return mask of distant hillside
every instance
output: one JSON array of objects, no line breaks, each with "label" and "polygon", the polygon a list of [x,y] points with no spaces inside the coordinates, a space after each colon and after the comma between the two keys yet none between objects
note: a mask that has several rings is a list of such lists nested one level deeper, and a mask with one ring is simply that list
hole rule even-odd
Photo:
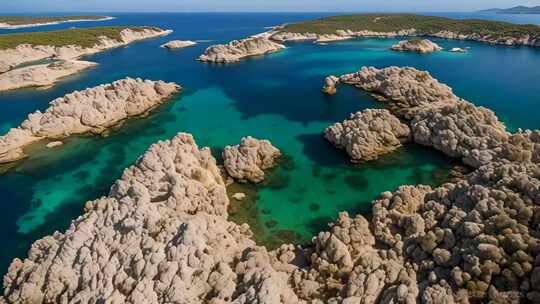
[{"label": "distant hillside", "polygon": [[497,8],[493,9],[489,9],[480,11],[482,13],[487,13],[508,14],[540,14],[540,6],[531,7],[523,6],[518,6],[506,9],[501,9]]}]

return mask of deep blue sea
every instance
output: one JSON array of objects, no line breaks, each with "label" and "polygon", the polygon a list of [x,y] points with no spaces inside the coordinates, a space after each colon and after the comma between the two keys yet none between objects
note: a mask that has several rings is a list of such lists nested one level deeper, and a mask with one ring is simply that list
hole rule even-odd
[{"label": "deep blue sea", "polygon": [[[249,135],[269,139],[284,152],[285,158],[277,169],[271,171],[266,182],[257,186],[232,185],[229,192],[242,191],[249,194],[249,199],[241,203],[234,203],[230,212],[234,221],[250,223],[260,244],[274,245],[282,241],[306,242],[341,211],[368,213],[371,201],[384,191],[393,190],[401,184],[439,184],[445,180],[448,170],[457,163],[432,150],[412,145],[403,148],[374,162],[352,166],[343,152],[333,148],[323,140],[321,134],[327,126],[365,108],[381,106],[368,95],[354,88],[340,87],[337,95],[328,98],[319,91],[326,75],[352,72],[363,66],[411,66],[431,72],[438,79],[454,88],[456,94],[476,104],[491,108],[513,130],[520,128],[540,128],[540,49],[493,46],[473,42],[434,40],[445,48],[458,47],[471,49],[466,55],[443,52],[425,55],[392,52],[387,49],[398,40],[368,39],[347,41],[326,45],[307,43],[289,44],[285,51],[229,65],[214,65],[194,61],[206,47],[265,31],[267,27],[330,15],[299,13],[208,13],[111,14],[117,18],[111,21],[70,23],[29,29],[0,32],[45,31],[63,28],[105,25],[151,25],[175,30],[170,36],[141,42],[85,58],[100,63],[96,68],[66,79],[50,90],[28,89],[0,94],[0,134],[17,125],[32,111],[46,109],[49,101],[71,92],[129,76],[177,82],[185,88],[183,92],[147,117],[130,121],[106,138],[84,137],[69,139],[64,147],[38,153],[0,176],[0,242],[0,273],[4,273],[13,257],[24,257],[32,242],[57,230],[64,231],[73,219],[82,213],[84,202],[106,194],[123,169],[131,164],[154,142],[172,137],[179,131],[192,133],[200,146],[210,146],[217,158],[225,145],[238,143],[241,137]],[[489,18],[521,23],[540,23],[540,15],[435,14],[458,18]],[[158,45],[173,39],[198,40],[197,46],[174,51],[162,49]]]}]

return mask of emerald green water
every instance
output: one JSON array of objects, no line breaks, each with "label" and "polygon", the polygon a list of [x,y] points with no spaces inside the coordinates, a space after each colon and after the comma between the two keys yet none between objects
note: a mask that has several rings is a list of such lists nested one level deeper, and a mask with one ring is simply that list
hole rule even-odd
[{"label": "emerald green water", "polygon": [[[105,83],[127,76],[176,81],[186,89],[147,117],[129,121],[105,138],[85,137],[68,139],[63,147],[52,150],[43,149],[0,176],[3,211],[0,215],[0,238],[5,246],[0,252],[0,267],[5,270],[13,257],[24,256],[33,241],[56,230],[62,231],[81,213],[85,201],[106,195],[114,180],[154,142],[172,137],[178,132],[192,133],[200,146],[209,146],[218,160],[223,146],[239,143],[241,137],[249,135],[271,140],[285,155],[279,166],[269,172],[267,180],[262,185],[231,185],[230,192],[244,191],[249,197],[241,203],[233,202],[230,213],[233,220],[250,223],[260,244],[275,245],[283,241],[307,242],[341,211],[369,214],[371,201],[384,191],[392,191],[402,184],[421,184],[438,185],[446,179],[448,170],[457,163],[430,149],[409,145],[376,161],[358,165],[351,165],[344,152],[331,147],[322,137],[324,128],[358,110],[382,106],[365,93],[350,87],[340,87],[337,95],[329,97],[319,91],[326,75],[352,72],[365,65],[381,67],[392,65],[409,65],[428,70],[436,77],[453,87],[458,95],[476,103],[490,107],[513,129],[519,127],[540,128],[537,105],[540,100],[540,90],[535,85],[540,79],[540,69],[531,68],[540,64],[540,53],[537,49],[489,46],[477,43],[437,40],[444,47],[472,47],[469,54],[440,53],[429,55],[406,54],[387,51],[396,40],[371,39],[348,41],[324,46],[307,43],[291,44],[285,51],[231,65],[214,65],[201,63],[194,60],[209,45],[261,32],[267,26],[309,18],[317,15],[292,14],[126,14],[107,22],[111,24],[155,25],[174,29],[175,33],[168,37],[139,43],[87,58],[99,63],[98,67],[64,81],[50,90],[23,90],[0,94],[0,132],[18,124],[31,111],[46,108],[49,101],[72,91]],[[171,39],[212,40],[193,47],[176,51],[167,51],[157,46]]]}]

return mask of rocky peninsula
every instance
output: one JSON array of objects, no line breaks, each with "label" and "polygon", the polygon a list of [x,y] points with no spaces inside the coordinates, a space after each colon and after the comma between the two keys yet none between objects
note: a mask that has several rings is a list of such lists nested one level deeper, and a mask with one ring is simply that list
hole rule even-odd
[{"label": "rocky peninsula", "polygon": [[238,62],[244,58],[272,53],[284,49],[284,45],[272,41],[264,36],[260,36],[256,37],[251,37],[240,40],[235,40],[227,44],[222,44],[211,46],[197,59],[201,61],[217,63],[231,63]]},{"label": "rocky peninsula", "polygon": [[196,42],[187,40],[186,41],[180,40],[173,40],[161,45],[160,47],[170,49],[176,49],[183,48],[195,45],[197,44]]},{"label": "rocky peninsula", "polygon": [[352,114],[349,119],[331,126],[326,129],[324,137],[330,142],[339,148],[343,149],[350,155],[352,162],[358,162],[376,160],[379,156],[393,151],[409,140],[410,128],[387,110],[383,109],[369,109]]},{"label": "rocky peninsula", "polygon": [[427,39],[413,39],[401,41],[397,44],[392,46],[391,49],[395,51],[415,52],[420,53],[429,53],[436,52],[442,50],[440,46]]},{"label": "rocky peninsula", "polygon": [[[0,40],[0,91],[29,86],[51,86],[61,78],[78,72],[92,65],[87,62],[77,61],[80,57],[97,53],[110,49],[120,47],[136,41],[167,35],[172,31],[149,27],[133,27],[129,28],[115,27],[103,27],[99,28],[75,29],[48,32],[28,33],[3,35]],[[18,65],[41,61],[45,59],[58,60],[62,63],[48,64],[40,64],[17,68]],[[64,37],[72,37],[73,42],[68,38]]]},{"label": "rocky peninsula", "polygon": [[275,166],[278,158],[281,156],[281,152],[271,144],[271,142],[267,140],[260,140],[249,136],[242,139],[239,145],[225,147],[223,153],[224,166],[228,174],[236,180],[240,182],[245,182],[258,183],[263,181],[265,177],[264,170],[271,168]]},{"label": "rocky peninsula", "polygon": [[26,157],[24,148],[33,143],[44,140],[56,141],[72,135],[87,134],[101,134],[109,128],[130,117],[142,115],[165,101],[182,88],[176,84],[159,81],[126,78],[112,83],[74,92],[52,101],[48,109],[43,113],[39,111],[29,114],[28,118],[17,128],[13,128],[6,134],[0,138],[0,163],[12,162]]},{"label": "rocky peninsula", "polygon": [[304,40],[312,40],[319,42],[337,41],[346,39],[368,37],[378,37],[383,38],[403,36],[428,37],[463,40],[469,40],[511,46],[525,46],[540,47],[540,27],[535,25],[522,25],[496,21],[467,19],[456,22],[452,19],[439,17],[410,14],[356,14],[358,15],[336,16],[285,25],[276,30],[271,39],[281,42]]},{"label": "rocky peninsula", "polygon": [[113,17],[107,16],[71,16],[49,17],[20,16],[0,16],[0,29],[15,29],[35,27],[48,25],[52,25],[71,22],[77,22],[100,21],[105,21],[114,19]]}]

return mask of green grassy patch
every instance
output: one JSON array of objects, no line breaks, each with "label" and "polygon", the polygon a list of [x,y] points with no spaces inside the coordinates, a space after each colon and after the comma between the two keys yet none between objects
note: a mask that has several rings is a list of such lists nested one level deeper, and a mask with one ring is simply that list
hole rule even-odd
[{"label": "green grassy patch", "polygon": [[60,16],[56,17],[36,16],[0,16],[0,23],[5,23],[11,25],[28,25],[46,23],[59,22],[71,20],[90,20],[103,19],[107,16]]},{"label": "green grassy patch", "polygon": [[22,44],[59,46],[76,45],[83,47],[91,47],[99,42],[100,37],[106,37],[119,41],[121,37],[120,34],[121,31],[128,28],[135,31],[141,31],[153,27],[137,27],[115,26],[108,27],[81,28],[61,30],[45,32],[20,33],[0,35],[0,49],[7,49],[14,48]]},{"label": "green grassy patch", "polygon": [[466,34],[478,33],[483,35],[508,36],[516,37],[524,35],[529,35],[533,37],[540,37],[540,27],[535,25],[521,25],[503,22],[475,19],[459,20],[440,17],[426,16],[411,14],[359,14],[355,15],[338,16],[318,19],[304,22],[286,25],[284,29],[285,31],[297,33],[306,33],[327,34],[334,33],[338,30],[347,30],[358,31],[365,30],[381,32],[390,32],[411,29],[416,29],[420,35],[427,35],[446,30]]}]

